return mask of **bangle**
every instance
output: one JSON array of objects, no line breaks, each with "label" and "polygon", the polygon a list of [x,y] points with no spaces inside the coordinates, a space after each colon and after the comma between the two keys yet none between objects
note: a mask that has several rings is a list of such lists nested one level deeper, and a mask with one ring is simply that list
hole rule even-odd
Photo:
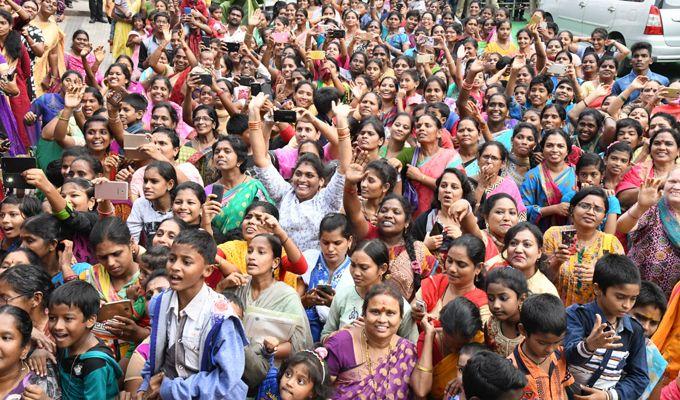
[{"label": "bangle", "polygon": [[288,240],[289,240],[289,236],[287,235],[285,240],[281,242],[281,244],[283,247]]},{"label": "bangle", "polygon": [[62,121],[68,122],[70,118],[64,117],[63,114],[63,110],[58,113],[58,118],[61,122]]},{"label": "bangle", "polygon": [[64,279],[63,279],[65,283],[79,279],[77,275],[71,275],[67,277],[64,277]]},{"label": "bangle", "polygon": [[633,215],[632,209],[629,209],[627,212],[631,217],[637,220],[639,220],[642,216],[643,215],[637,216]]},{"label": "bangle", "polygon": [[340,141],[348,139],[350,136],[350,135],[348,132],[347,134],[338,136],[338,140]]},{"label": "bangle", "polygon": [[219,97],[221,97],[222,93],[223,95],[225,91],[223,90],[218,90],[220,91],[216,91],[216,95]]},{"label": "bangle", "polygon": [[354,184],[351,188],[345,187],[344,192],[347,194],[356,194],[359,192]]},{"label": "bangle", "polygon": [[466,90],[467,91],[471,91],[473,88],[473,84],[469,83],[464,80],[463,81],[461,85],[462,89]]},{"label": "bangle", "polygon": [[420,365],[421,364],[416,364],[416,369],[417,369],[423,372],[428,373],[432,373],[433,371],[433,369],[431,368],[426,368]]},{"label": "bangle", "polygon": [[627,99],[628,98],[624,96],[622,92],[618,97],[623,101],[625,102]]},{"label": "bangle", "polygon": [[255,130],[263,128],[262,127],[262,121],[249,121],[248,125],[251,130]]}]

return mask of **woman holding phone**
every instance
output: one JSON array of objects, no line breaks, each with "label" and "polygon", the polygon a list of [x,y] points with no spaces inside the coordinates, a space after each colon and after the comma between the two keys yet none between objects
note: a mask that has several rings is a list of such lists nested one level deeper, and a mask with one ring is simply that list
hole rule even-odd
[{"label": "woman holding phone", "polygon": [[624,250],[618,239],[613,235],[602,232],[599,228],[608,211],[609,205],[608,196],[601,187],[590,186],[581,190],[574,195],[569,204],[569,215],[574,224],[570,226],[552,226],[544,234],[543,252],[549,256],[548,276],[555,284],[565,305],[568,306],[575,303],[584,304],[594,299],[594,290],[592,280],[595,264],[597,260],[607,253],[624,254]]}]

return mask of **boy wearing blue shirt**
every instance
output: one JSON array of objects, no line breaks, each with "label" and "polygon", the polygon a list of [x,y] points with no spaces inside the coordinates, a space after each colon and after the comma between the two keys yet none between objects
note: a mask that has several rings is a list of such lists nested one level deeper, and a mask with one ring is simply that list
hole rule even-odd
[{"label": "boy wearing blue shirt", "polygon": [[142,373],[144,381],[138,390],[150,398],[158,396],[163,399],[189,399],[193,398],[218,399],[245,399],[248,386],[241,380],[245,365],[244,346],[248,343],[240,320],[235,316],[230,302],[207,286],[204,281],[212,272],[217,250],[213,237],[203,230],[185,230],[176,237],[171,248],[166,268],[171,288],[153,298],[149,306],[152,326],[149,357]]},{"label": "boy wearing blue shirt", "polygon": [[633,306],[640,291],[640,276],[637,266],[625,255],[607,254],[596,263],[593,278],[596,301],[582,305],[574,304],[567,309],[567,334],[565,338],[565,353],[570,371],[574,376],[576,382],[582,385],[582,395],[589,399],[614,400],[638,399],[648,385],[647,364],[644,331],[641,325],[627,314]]}]

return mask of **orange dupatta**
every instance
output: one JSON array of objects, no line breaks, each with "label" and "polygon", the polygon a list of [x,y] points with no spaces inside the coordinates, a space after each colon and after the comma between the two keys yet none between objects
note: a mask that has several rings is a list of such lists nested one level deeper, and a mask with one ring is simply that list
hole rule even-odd
[{"label": "orange dupatta", "polygon": [[674,379],[680,371],[680,282],[678,282],[673,289],[667,310],[657,330],[651,339],[663,356],[669,362],[664,374],[669,379]]}]

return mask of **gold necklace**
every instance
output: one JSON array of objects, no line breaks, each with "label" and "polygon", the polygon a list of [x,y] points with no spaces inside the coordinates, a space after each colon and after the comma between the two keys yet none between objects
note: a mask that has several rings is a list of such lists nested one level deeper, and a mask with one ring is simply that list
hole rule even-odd
[{"label": "gold necklace", "polygon": [[[369,376],[373,377],[374,372],[373,371],[373,362],[370,356],[369,349],[368,339],[364,328],[361,333],[364,344],[364,357],[368,368]],[[371,385],[374,391],[377,391],[377,384],[375,379],[370,379]],[[391,340],[388,349],[388,358],[393,351]]]}]

